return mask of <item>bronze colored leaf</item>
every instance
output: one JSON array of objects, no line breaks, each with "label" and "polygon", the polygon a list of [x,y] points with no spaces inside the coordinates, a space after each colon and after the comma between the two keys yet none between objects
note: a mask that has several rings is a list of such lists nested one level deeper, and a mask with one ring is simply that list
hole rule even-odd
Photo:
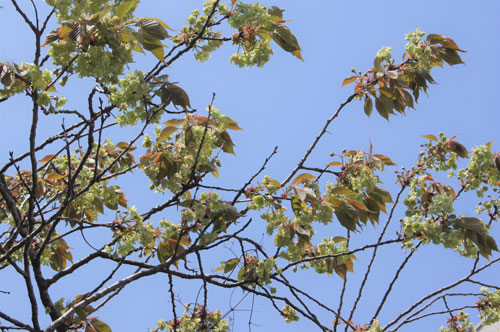
[{"label": "bronze colored leaf", "polygon": [[187,112],[187,107],[191,108],[189,97],[183,89],[178,86],[171,83],[166,83],[166,88],[162,89],[162,102],[166,102],[167,104],[171,101],[175,106],[181,106]]},{"label": "bronze colored leaf", "polygon": [[464,64],[464,63],[460,56],[459,56],[457,51],[452,49],[444,49],[442,53],[442,59],[450,65],[452,66],[458,64]]},{"label": "bronze colored leaf", "polygon": [[393,166],[397,165],[397,164],[393,162],[390,158],[384,155],[379,154],[375,154],[374,156],[381,160],[384,164],[389,166]]},{"label": "bronze colored leaf", "polygon": [[67,175],[55,173],[51,173],[47,175],[46,179],[53,180],[57,180],[62,179]]},{"label": "bronze colored leaf", "polygon": [[299,175],[292,181],[292,185],[302,183],[300,182],[305,182],[302,180],[306,180],[308,182],[313,181],[316,177],[308,173],[303,173]]},{"label": "bronze colored leaf", "polygon": [[184,124],[186,120],[184,119],[171,119],[163,123],[168,126],[175,126],[173,127],[179,126]]},{"label": "bronze colored leaf", "polygon": [[233,130],[241,130],[243,129],[239,127],[237,122],[226,116],[227,124],[227,128]]},{"label": "bronze colored leaf", "polygon": [[53,154],[49,154],[47,155],[40,160],[38,161],[44,163],[45,163],[49,161],[53,158],[54,158],[55,155]]},{"label": "bronze colored leaf", "polygon": [[349,84],[354,82],[359,79],[359,76],[350,76],[352,77],[345,78],[341,86],[342,87]]},{"label": "bronze colored leaf", "polygon": [[438,141],[437,137],[431,134],[427,134],[429,135],[422,135],[423,138],[428,138],[426,139],[432,140],[437,142]]}]

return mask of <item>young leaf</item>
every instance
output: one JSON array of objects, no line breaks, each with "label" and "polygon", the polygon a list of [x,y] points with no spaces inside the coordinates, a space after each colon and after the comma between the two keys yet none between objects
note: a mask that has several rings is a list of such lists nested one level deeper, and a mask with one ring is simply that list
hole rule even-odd
[{"label": "young leaf", "polygon": [[51,173],[47,175],[46,179],[53,180],[58,180],[63,178],[67,175],[55,173]]},{"label": "young leaf", "polygon": [[393,162],[390,158],[384,155],[379,154],[375,154],[374,157],[376,157],[382,161],[385,165],[389,166],[393,166],[397,165],[397,164]]},{"label": "young leaf", "polygon": [[338,166],[342,166],[343,164],[344,163],[333,161],[335,162],[331,162],[327,164],[327,167]]},{"label": "young leaf", "polygon": [[369,97],[365,97],[364,108],[364,112],[369,118],[372,113],[373,107],[373,102],[371,98]]},{"label": "young leaf", "polygon": [[426,139],[432,140],[437,142],[439,140],[436,138],[437,137],[431,134],[427,134],[429,135],[422,135],[423,138],[428,138]]},{"label": "young leaf", "polygon": [[227,128],[233,130],[241,130],[243,129],[239,127],[237,122],[226,116],[227,124]]},{"label": "young leaf", "polygon": [[53,154],[49,154],[47,155],[40,160],[39,161],[39,162],[44,163],[45,163],[52,159],[55,155]]},{"label": "young leaf", "polygon": [[237,266],[239,262],[239,258],[234,258],[232,259],[227,261],[223,261],[221,262],[221,266],[214,270],[214,272],[221,271],[223,270],[225,274],[226,273],[233,271]]},{"label": "young leaf", "polygon": [[165,140],[169,136],[173,133],[179,128],[175,127],[167,126],[169,127],[165,127],[161,132],[157,140],[157,143],[159,143]]},{"label": "young leaf", "polygon": [[301,183],[303,181],[301,180],[313,181],[316,177],[308,173],[303,173],[299,175],[292,181],[292,185]]},{"label": "young leaf", "polygon": [[185,119],[171,119],[163,123],[168,126],[175,126],[173,127],[179,126],[185,123]]},{"label": "young leaf", "polygon": [[341,86],[342,87],[349,84],[354,82],[360,78],[357,76],[350,76],[352,77],[345,78]]}]

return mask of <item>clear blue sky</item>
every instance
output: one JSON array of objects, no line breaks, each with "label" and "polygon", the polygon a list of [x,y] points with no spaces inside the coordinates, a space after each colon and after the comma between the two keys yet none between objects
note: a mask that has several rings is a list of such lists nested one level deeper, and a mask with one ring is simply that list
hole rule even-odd
[{"label": "clear blue sky", "polygon": [[[239,186],[258,168],[275,146],[279,145],[279,153],[270,164],[266,173],[280,180],[288,175],[322,127],[325,121],[352,92],[352,86],[340,88],[341,81],[349,75],[352,67],[362,71],[370,69],[375,53],[383,46],[392,46],[394,58],[400,58],[404,47],[404,34],[419,28],[428,33],[444,34],[454,39],[461,48],[468,51],[462,56],[467,65],[434,69],[433,77],[439,83],[430,87],[429,96],[422,95],[415,111],[408,111],[407,115],[391,117],[390,123],[374,113],[370,119],[364,115],[360,101],[347,106],[313,155],[309,165],[321,166],[330,160],[328,152],[339,152],[343,149],[368,149],[370,139],[376,152],[390,156],[398,165],[412,165],[424,140],[421,134],[436,134],[442,131],[450,137],[454,136],[469,149],[473,146],[493,141],[493,150],[500,151],[499,114],[499,60],[500,2],[495,0],[475,1],[322,1],[263,1],[263,5],[277,5],[285,9],[285,19],[293,19],[288,25],[300,41],[304,63],[275,46],[275,54],[264,68],[239,69],[229,63],[229,56],[236,51],[229,43],[214,53],[210,61],[199,64],[189,55],[176,62],[166,73],[189,93],[193,108],[201,110],[209,103],[213,92],[217,94],[215,105],[224,113],[236,120],[244,130],[233,134],[236,156],[224,156],[220,179],[213,183],[224,186]],[[146,331],[160,318],[171,319],[167,281],[166,276],[158,276],[133,285],[98,315],[116,331]],[[471,263],[449,252],[441,253],[426,248],[416,255],[412,268],[402,276],[405,280],[394,291],[382,316],[383,323],[394,318],[396,313],[424,295],[426,290],[436,289],[465,274]],[[3,1],[0,11],[0,27],[2,43],[0,61],[32,62],[32,36],[8,1]],[[30,109],[19,103],[1,103],[0,165],[8,159],[8,150],[17,154],[26,151]],[[397,245],[381,252],[374,278],[358,311],[360,322],[372,315],[383,287],[403,257]],[[136,15],[158,17],[175,29],[180,29],[191,10],[202,6],[199,0],[158,1],[144,0]],[[299,273],[294,277],[308,290],[336,308],[341,278]],[[12,295],[0,294],[0,305],[17,317],[27,317],[26,298],[19,283],[12,278],[2,278],[0,290],[12,290]],[[284,327],[283,321],[264,300],[255,300],[252,331],[269,331]],[[127,198],[142,211],[164,198],[145,196],[146,183],[135,182],[128,185]],[[95,270],[83,280],[72,280],[63,284],[58,291],[75,295],[79,287],[97,284],[99,266],[94,265]],[[348,299],[357,290],[356,283],[364,272],[361,267],[369,256],[360,254],[354,268],[357,273],[349,275],[352,293],[347,294]],[[442,318],[425,320],[406,331],[436,331],[446,320]],[[183,302],[193,302],[199,285],[179,284]],[[214,306],[227,311],[229,294],[212,291]],[[247,328],[249,311],[236,313],[235,332]],[[59,122],[43,120],[40,137],[59,130]],[[85,107],[86,95],[75,89],[70,92],[74,105]],[[138,67],[148,66],[155,61],[152,55],[145,56],[138,54],[135,59]],[[474,206],[465,204],[456,207],[458,214],[474,215]],[[312,325],[303,321],[285,327],[290,331],[302,331]],[[386,188],[396,189],[390,169],[384,177]],[[254,227],[255,236],[260,239],[265,230],[263,223]],[[252,304],[249,296],[240,309],[249,309]],[[233,304],[243,295],[238,289],[233,295]],[[499,268],[485,278],[498,278]],[[29,13],[28,1],[20,1]],[[334,235],[326,228],[323,235]]]}]

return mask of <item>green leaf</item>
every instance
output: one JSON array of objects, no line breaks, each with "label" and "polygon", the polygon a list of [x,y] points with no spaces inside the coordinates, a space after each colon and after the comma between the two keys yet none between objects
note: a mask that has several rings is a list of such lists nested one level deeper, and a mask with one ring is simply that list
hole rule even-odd
[{"label": "green leaf", "polygon": [[464,64],[464,63],[460,56],[459,56],[457,51],[450,49],[444,49],[442,53],[442,59],[452,66],[458,64]]},{"label": "green leaf", "polygon": [[168,33],[164,27],[160,20],[148,18],[142,18],[137,21],[138,30],[139,34],[142,34],[144,39],[161,40],[169,37]]},{"label": "green leaf", "polygon": [[141,17],[136,19],[137,21],[146,20],[153,20],[157,22],[164,28],[169,30],[174,31],[173,29],[172,29],[165,23],[161,20],[157,18],[151,17]]},{"label": "green leaf", "polygon": [[227,261],[223,261],[221,262],[221,266],[214,270],[214,272],[221,271],[223,270],[225,274],[226,273],[233,271],[237,266],[239,262],[239,258],[234,258],[232,259]]},{"label": "green leaf", "polygon": [[112,332],[111,328],[105,323],[101,321],[96,319],[96,320],[91,321],[92,326],[94,327],[97,332]]},{"label": "green leaf", "polygon": [[120,4],[116,10],[116,17],[117,15],[120,19],[122,18],[131,11],[131,10],[136,3],[136,0],[128,0],[130,1],[125,1]]},{"label": "green leaf", "polygon": [[393,203],[392,197],[388,191],[382,188],[376,186],[370,194],[375,194],[380,197],[384,203]]},{"label": "green leaf", "polygon": [[388,120],[389,116],[389,112],[385,109],[385,107],[380,98],[375,98],[375,105],[378,112],[381,116],[387,120]]},{"label": "green leaf", "polygon": [[164,51],[163,47],[159,47],[151,50],[150,51],[156,58],[162,62],[164,62]]},{"label": "green leaf", "polygon": [[221,133],[220,136],[222,143],[222,150],[227,153],[231,153],[231,154],[235,155],[234,150],[234,144],[230,136],[227,131],[225,131]]},{"label": "green leaf", "polygon": [[334,242],[335,243],[339,243],[346,242],[348,239],[344,237],[338,236],[337,236],[332,239]]},{"label": "green leaf", "polygon": [[272,17],[273,21],[276,21],[283,20],[283,12],[285,11],[276,6],[271,6],[267,8],[267,13]]},{"label": "green leaf", "polygon": [[157,143],[159,143],[165,140],[166,139],[179,128],[171,126],[166,126],[161,132],[157,140]]},{"label": "green leaf", "polygon": [[303,208],[307,207],[306,206],[305,202],[302,201],[296,197],[293,197],[291,200],[292,209],[294,213],[297,217],[300,216],[301,213]]},{"label": "green leaf", "polygon": [[448,143],[449,148],[451,151],[456,153],[459,157],[464,158],[468,158],[468,152],[464,145],[455,141],[450,140]]},{"label": "green leaf", "polygon": [[365,97],[364,108],[364,112],[369,118],[372,113],[373,107],[373,102],[371,98],[369,97]]},{"label": "green leaf", "polygon": [[284,50],[291,53],[298,58],[304,61],[300,53],[301,49],[295,36],[293,35],[288,27],[280,24],[275,24],[275,29],[272,34],[273,40]]},{"label": "green leaf", "polygon": [[183,89],[178,86],[171,83],[166,83],[166,86],[162,88],[162,102],[167,104],[171,101],[175,106],[181,106],[187,112],[187,107],[191,108],[189,97]]},{"label": "green leaf", "polygon": [[424,79],[430,83],[432,84],[436,84],[435,80],[433,79],[428,70],[426,70],[421,68],[417,68],[415,71],[418,77],[420,77]]},{"label": "green leaf", "polygon": [[412,96],[410,93],[403,89],[399,89],[399,90],[404,97],[404,101],[407,106],[414,109],[414,101]]},{"label": "green leaf", "polygon": [[395,107],[393,99],[391,97],[387,97],[385,94],[381,94],[380,97],[381,100],[384,108],[388,114],[393,114],[393,110]]},{"label": "green leaf", "polygon": [[335,208],[335,214],[342,226],[351,231],[355,231],[356,229],[357,221],[357,217],[352,216],[343,209],[341,208]]}]

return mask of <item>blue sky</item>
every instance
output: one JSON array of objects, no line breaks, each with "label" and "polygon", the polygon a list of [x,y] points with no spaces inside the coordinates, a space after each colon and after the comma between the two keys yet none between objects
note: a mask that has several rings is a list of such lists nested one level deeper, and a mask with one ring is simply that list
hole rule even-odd
[{"label": "blue sky", "polygon": [[[444,34],[454,39],[461,48],[468,51],[462,57],[467,65],[434,69],[432,74],[438,84],[430,87],[428,97],[422,95],[415,111],[411,110],[404,116],[392,116],[389,122],[375,114],[370,118],[365,116],[360,102],[350,103],[334,123],[312,156],[308,165],[321,166],[330,161],[329,153],[349,149],[368,149],[371,140],[375,152],[390,156],[396,164],[411,166],[425,141],[420,135],[444,132],[469,148],[493,140],[493,151],[500,151],[498,103],[499,97],[498,77],[500,73],[499,59],[500,3],[496,1],[345,1],[261,1],[265,5],[277,5],[286,10],[284,15],[302,47],[303,63],[274,44],[275,54],[264,68],[240,69],[229,63],[229,56],[237,50],[229,43],[214,53],[211,59],[204,63],[197,63],[191,55],[185,56],[166,71],[189,94],[193,108],[203,110],[210,101],[213,92],[217,93],[215,106],[238,122],[244,130],[233,134],[236,156],[224,155],[220,179],[209,181],[218,185],[238,187],[256,170],[277,144],[278,151],[265,173],[282,181],[294,167],[321,129],[325,121],[352,92],[352,86],[339,88],[343,79],[351,75],[350,68],[365,71],[371,68],[375,53],[383,46],[393,46],[393,57],[400,58],[404,48],[404,34],[419,28],[428,33]],[[395,289],[382,316],[383,323],[393,318],[395,314],[425,294],[425,290],[437,289],[467,272],[470,262],[452,253],[425,248],[416,254],[412,268],[402,276],[403,282]],[[166,277],[158,276],[133,285],[99,315],[117,331],[146,331],[159,318],[171,319]],[[5,0],[0,11],[0,30],[3,34],[0,61],[32,62],[32,38],[27,28]],[[8,150],[18,154],[26,150],[30,110],[19,100],[1,105],[0,165],[8,159]],[[394,272],[393,262],[399,263],[403,257],[398,245],[379,252],[380,258],[363,304],[358,309],[359,317],[371,317],[381,292]],[[202,6],[198,0],[164,1],[143,0],[137,12],[137,16],[153,16],[161,19],[174,29],[180,29],[191,10]],[[337,276],[329,277],[300,272],[292,278],[336,308],[339,288],[341,281]],[[285,327],[283,321],[264,300],[255,300],[252,331],[266,331]],[[0,306],[20,317],[27,314],[22,286],[12,278],[2,276],[2,289],[15,289],[16,298],[0,294]],[[165,197],[146,195],[146,180],[127,184],[127,198],[142,211]],[[96,266],[83,280],[71,280],[62,285],[58,292],[76,294],[79,287],[97,284],[100,266]],[[359,255],[360,261],[349,278],[352,293],[347,293],[347,299],[356,291],[356,283],[364,272],[361,267],[369,256]],[[423,321],[406,331],[437,330],[446,319],[430,319]],[[188,283],[178,283],[184,302],[193,302],[199,287]],[[213,307],[220,306],[223,312],[228,308],[229,294],[213,291]],[[468,197],[461,205],[456,207],[458,214],[474,215],[473,195]],[[60,129],[60,123],[42,119],[41,138]],[[248,328],[249,312],[243,310],[236,313],[236,331]],[[156,61],[153,56],[137,54],[135,58],[137,67],[146,69]],[[73,105],[85,105],[86,95],[75,88],[68,90]],[[385,187],[396,191],[390,168],[383,177]],[[301,331],[311,326],[304,321],[286,326],[289,331]],[[263,223],[257,224],[251,229],[256,238],[260,239],[265,230]],[[332,236],[341,229],[333,227],[322,229],[322,234]],[[251,298],[247,297],[240,309],[250,310]],[[243,294],[238,290],[233,293],[232,303],[237,302]],[[500,270],[496,267],[486,279],[493,279]],[[369,229],[361,239],[369,239],[373,232]]]}]

